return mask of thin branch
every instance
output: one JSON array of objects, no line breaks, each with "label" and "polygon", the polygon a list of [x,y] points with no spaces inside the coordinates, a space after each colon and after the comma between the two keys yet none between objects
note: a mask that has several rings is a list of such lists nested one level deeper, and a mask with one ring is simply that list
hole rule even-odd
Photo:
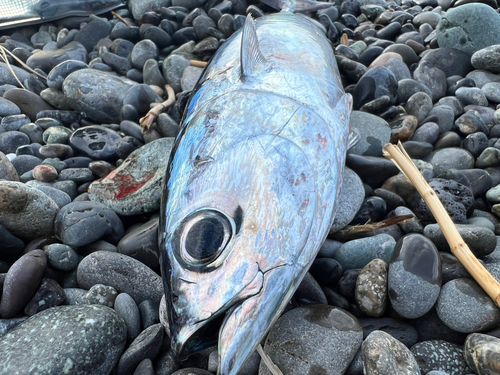
[{"label": "thin branch", "polygon": [[263,349],[260,343],[257,347],[257,350],[262,360],[272,374],[273,375],[283,375],[283,374],[280,370],[272,361],[269,357],[263,350]]},{"label": "thin branch", "polygon": [[196,67],[204,68],[209,63],[202,61],[194,60],[190,60],[190,65]]},{"label": "thin branch", "polygon": [[340,241],[346,241],[360,237],[358,235],[371,232],[375,230],[387,227],[397,224],[401,224],[408,221],[414,221],[416,220],[412,214],[408,214],[406,215],[401,215],[388,218],[381,221],[372,223],[368,222],[366,224],[358,225],[348,225],[343,229],[330,234],[328,235]]},{"label": "thin branch", "polygon": [[175,103],[175,92],[168,83],[165,87],[167,94],[167,100],[151,108],[149,112],[144,117],[140,119],[140,125],[142,128],[142,133],[145,134],[149,132],[151,127],[153,123],[159,115],[161,113]]},{"label": "thin branch", "polygon": [[390,144],[385,145],[384,156],[390,158],[394,163],[406,176],[419,192],[433,214],[443,232],[452,252],[459,260],[475,280],[490,297],[496,305],[500,307],[500,284],[476,258],[462,238],[444,207],[434,191],[429,185],[404,149],[400,141],[397,146]]},{"label": "thin branch", "polygon": [[115,12],[113,11],[111,11],[111,14],[122,22],[127,26],[130,26],[128,22],[122,17]]}]

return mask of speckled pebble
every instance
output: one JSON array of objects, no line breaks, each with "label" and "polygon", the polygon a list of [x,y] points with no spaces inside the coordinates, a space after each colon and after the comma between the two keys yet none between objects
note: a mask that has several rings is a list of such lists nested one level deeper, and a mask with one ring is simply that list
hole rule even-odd
[{"label": "speckled pebble", "polygon": [[89,290],[83,297],[83,304],[97,304],[109,307],[113,307],[116,298],[118,294],[115,288],[106,285],[98,284],[94,284]]},{"label": "speckled pebble", "polygon": [[422,374],[426,374],[430,371],[435,370],[443,371],[450,375],[465,375],[470,374],[471,371],[464,360],[462,348],[458,345],[441,340],[429,340],[427,341],[422,341],[414,345],[411,349],[412,352],[419,365]]},{"label": "speckled pebble", "polygon": [[387,263],[380,259],[374,259],[361,270],[356,281],[355,296],[357,302],[362,312],[369,316],[377,317],[382,316],[385,311],[387,303],[387,275],[388,268]]}]

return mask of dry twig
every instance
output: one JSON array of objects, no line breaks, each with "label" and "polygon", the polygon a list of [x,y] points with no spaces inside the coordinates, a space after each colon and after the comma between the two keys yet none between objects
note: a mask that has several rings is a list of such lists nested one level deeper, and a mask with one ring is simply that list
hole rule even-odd
[{"label": "dry twig", "polygon": [[128,22],[122,17],[115,12],[113,11],[111,11],[111,14],[122,22],[127,26],[130,26]]},{"label": "dry twig", "polygon": [[279,369],[272,361],[267,354],[265,354],[261,345],[260,343],[257,347],[257,350],[262,360],[272,374],[273,375],[283,375],[283,374]]},{"label": "dry twig", "polygon": [[196,67],[204,68],[209,63],[202,61],[194,60],[190,60],[190,65]]},{"label": "dry twig", "polygon": [[372,223],[368,222],[362,225],[348,225],[343,229],[339,231],[328,234],[333,238],[341,242],[351,240],[360,237],[360,234],[372,232],[372,231],[383,228],[393,225],[402,223],[409,220],[414,219],[414,215],[408,214],[406,215],[401,215],[388,218],[379,222]]},{"label": "dry twig", "polygon": [[165,89],[167,93],[167,100],[157,105],[150,109],[148,113],[144,117],[140,119],[140,125],[142,128],[142,133],[144,134],[150,131],[151,126],[158,116],[158,115],[171,106],[175,103],[175,93],[169,84],[165,85]]},{"label": "dry twig", "polygon": [[392,160],[395,164],[406,176],[419,192],[433,214],[443,232],[452,252],[459,260],[476,281],[490,297],[496,305],[500,307],[500,284],[485,268],[475,257],[467,245],[462,238],[444,207],[434,191],[428,184],[404,149],[401,143],[398,143],[398,147],[392,144],[386,144],[385,147],[384,155]]}]

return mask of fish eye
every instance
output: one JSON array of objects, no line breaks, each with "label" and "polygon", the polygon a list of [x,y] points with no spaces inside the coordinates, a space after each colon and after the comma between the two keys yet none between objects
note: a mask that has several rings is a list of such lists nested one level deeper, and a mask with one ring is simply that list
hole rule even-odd
[{"label": "fish eye", "polygon": [[193,213],[184,219],[178,229],[180,230],[180,257],[187,263],[193,265],[207,265],[216,259],[226,247],[233,234],[233,226],[229,218],[223,213],[219,211],[204,209]]}]

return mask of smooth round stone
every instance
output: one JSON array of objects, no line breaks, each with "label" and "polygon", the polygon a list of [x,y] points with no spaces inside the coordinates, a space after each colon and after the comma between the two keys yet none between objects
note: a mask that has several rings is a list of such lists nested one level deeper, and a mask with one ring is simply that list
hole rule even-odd
[{"label": "smooth round stone", "polygon": [[70,145],[85,155],[93,159],[99,160],[112,161],[116,160],[118,157],[116,153],[116,148],[119,142],[122,138],[117,132],[99,125],[92,125],[77,129],[71,136],[69,140]]},{"label": "smooth round stone", "polygon": [[51,244],[44,247],[44,250],[47,256],[48,261],[50,265],[56,269],[63,271],[70,271],[75,269],[78,265],[79,260],[79,256],[77,252],[71,247],[67,245],[61,244]]},{"label": "smooth round stone", "polygon": [[58,174],[57,170],[52,166],[50,165],[46,165],[42,164],[37,166],[33,169],[33,176],[37,181],[44,182],[51,182],[55,180],[57,178]]},{"label": "smooth round stone", "polygon": [[454,48],[465,52],[471,55],[479,50],[494,44],[500,44],[500,16],[490,6],[480,3],[472,3],[453,8],[448,10],[439,23],[436,29],[437,33],[437,40],[440,47],[445,47]]},{"label": "smooth round stone", "polygon": [[422,374],[427,374],[431,371],[442,371],[447,374],[460,375],[465,375],[470,374],[470,370],[467,365],[463,357],[463,351],[461,346],[442,340],[429,340],[417,343],[410,349],[418,363]]},{"label": "smooth round stone", "polygon": [[65,78],[70,74],[77,70],[88,68],[88,65],[84,61],[76,60],[67,60],[60,63],[51,69],[47,77],[47,86],[58,90],[62,90],[62,85]]},{"label": "smooth round stone", "polygon": [[432,91],[423,84],[415,80],[408,78],[398,81],[397,92],[397,102],[400,103],[407,102],[409,98],[413,95],[418,92],[424,92],[430,97],[432,97]]},{"label": "smooth round stone", "polygon": [[465,135],[469,135],[477,132],[488,133],[488,129],[480,114],[474,110],[469,110],[458,118],[455,122],[455,124],[461,132]]},{"label": "smooth round stone", "polygon": [[399,227],[401,228],[403,232],[407,234],[412,233],[423,233],[423,227],[414,213],[409,208],[402,206],[398,206],[394,211],[394,215],[397,216],[408,215],[412,215],[413,217],[412,219],[405,221],[407,222],[398,223]]},{"label": "smooth round stone", "polygon": [[143,80],[145,84],[149,85],[153,85],[161,87],[164,87],[165,82],[161,72],[159,68],[158,63],[155,59],[149,59],[145,61],[143,68]]},{"label": "smooth round stone", "polygon": [[343,270],[341,266],[338,262],[333,259],[329,258],[319,258],[315,259],[309,271],[314,278],[319,284],[326,286],[335,286],[338,281],[343,274]]},{"label": "smooth round stone", "polygon": [[[407,65],[399,58],[391,58],[385,62],[383,66],[390,70],[394,75],[398,82],[404,79],[411,79],[411,75],[410,70],[409,70]],[[393,54],[389,52],[387,53],[382,54],[382,56],[391,54],[392,55]]]},{"label": "smooth round stone", "polygon": [[87,292],[87,290],[78,288],[64,288],[64,292],[66,296],[66,299],[64,304],[69,305],[83,305],[83,297]]},{"label": "smooth round stone", "polygon": [[42,163],[42,159],[39,158],[35,156],[29,155],[19,155],[10,161],[16,170],[19,176],[20,176],[27,172],[31,170],[38,165]]},{"label": "smooth round stone", "polygon": [[383,315],[385,311],[387,303],[387,263],[380,259],[374,259],[361,270],[356,281],[355,298],[362,312],[369,316],[378,317]]},{"label": "smooth round stone", "polygon": [[463,140],[462,147],[469,152],[476,158],[488,147],[488,137],[483,133],[474,133],[469,135]]},{"label": "smooth round stone", "polygon": [[375,68],[368,70],[361,78],[356,85],[352,93],[353,95],[354,104],[353,105],[355,109],[359,109],[363,105],[371,101],[384,95],[389,96],[391,104],[395,103],[397,98],[396,94],[398,89],[398,83],[393,73],[388,69],[384,67],[375,67]]},{"label": "smooth round stone", "polygon": [[149,268],[140,262],[132,258],[122,254],[105,251],[96,251],[84,258],[79,264],[77,274],[78,283],[80,287],[88,289],[96,284],[102,284],[112,286],[120,293],[124,292],[129,294],[138,304],[147,299],[159,302],[164,292],[161,277]]},{"label": "smooth round stone", "polygon": [[[325,305],[315,305],[294,309],[284,314],[271,329],[264,347],[264,351],[279,368],[284,373],[305,373],[343,374],[354,357],[362,342],[362,329],[355,317],[341,309]],[[262,362],[259,369],[259,374],[266,375],[271,374]]]},{"label": "smooth round stone", "polygon": [[134,375],[155,375],[155,371],[154,369],[152,360],[148,358],[146,358],[140,362],[133,374]]},{"label": "smooth round stone", "polygon": [[40,286],[31,300],[29,301],[24,310],[24,313],[29,316],[32,316],[44,310],[60,305],[64,302],[66,297],[64,292],[60,285],[54,280],[50,278],[43,278],[41,282]]},{"label": "smooth round stone", "polygon": [[8,131],[4,133],[0,133],[0,152],[3,152],[4,154],[15,153],[16,149],[24,145],[29,145],[30,141],[29,137],[25,134],[21,132],[17,131]]},{"label": "smooth round stone", "polygon": [[145,28],[141,27],[140,32],[144,40],[151,40],[160,50],[164,48],[168,47],[172,45],[171,38],[168,32],[164,31],[162,28],[155,26],[150,26]]},{"label": "smooth round stone", "polygon": [[0,303],[0,316],[3,318],[9,318],[13,317],[22,311],[33,296],[38,288],[40,282],[46,269],[47,259],[45,253],[41,250],[34,250],[19,258],[9,269],[5,278],[3,285],[3,291]]},{"label": "smooth round stone", "polygon": [[22,238],[31,239],[43,235],[53,233],[53,222],[59,208],[55,202],[39,190],[19,182],[9,181],[0,181],[0,224],[4,226],[10,232],[14,235]]},{"label": "smooth round stone", "polygon": [[100,123],[119,123],[120,117],[120,111],[123,104],[123,100],[129,89],[137,83],[128,79],[93,69],[80,69],[70,74],[63,82],[63,89],[68,103],[74,110],[86,113],[92,119]]},{"label": "smooth round stone", "polygon": [[78,184],[94,181],[95,177],[89,168],[66,168],[60,172],[58,177],[58,181],[64,181],[68,180],[73,181]]},{"label": "smooth round stone", "polygon": [[176,121],[171,118],[168,114],[164,113],[163,113],[158,116],[157,121],[158,130],[160,134],[164,137],[176,137],[178,134],[179,130],[179,126]]},{"label": "smooth round stone", "polygon": [[115,288],[107,285],[100,284],[96,284],[91,287],[87,293],[86,292],[82,299],[83,304],[90,304],[90,305],[94,304],[103,305],[109,307],[113,307],[116,298],[118,294]]},{"label": "smooth round stone", "polygon": [[485,95],[486,99],[494,103],[500,103],[500,82],[491,82],[486,84],[481,88],[481,92]]},{"label": "smooth round stone", "polygon": [[[171,375],[213,375],[213,373],[208,371],[197,368],[183,368],[172,373]],[[259,373],[260,375],[260,370]]]},{"label": "smooth round stone", "polygon": [[22,82],[28,78],[29,74],[27,71],[11,64],[9,66],[2,61],[0,64],[0,84],[4,85],[7,84],[12,85],[16,87],[20,87],[19,83],[13,75],[12,76],[11,69],[12,69],[19,80]]},{"label": "smooth round stone", "polygon": [[123,237],[124,231],[123,225],[116,213],[102,204],[88,201],[82,201],[80,202],[73,202],[63,207],[58,213],[54,223],[54,229],[57,237],[61,239],[65,244],[72,246],[82,246],[98,240],[102,238],[115,244]]},{"label": "smooth round stone", "polygon": [[361,356],[363,363],[363,373],[367,375],[384,375],[394,373],[408,375],[420,375],[420,371],[419,366],[411,351],[403,344],[392,336],[382,331],[373,331],[365,339],[361,347]]},{"label": "smooth round stone", "polygon": [[461,332],[468,333],[487,330],[496,326],[500,323],[500,310],[475,281],[468,279],[455,279],[450,281],[443,286],[438,300],[436,309],[440,319],[449,327],[456,331]]},{"label": "smooth round stone", "polygon": [[[150,104],[156,101],[158,97],[152,89],[148,85],[142,84],[137,84],[129,89],[126,95],[123,99],[123,105],[129,104],[135,107],[141,113],[146,113],[150,108]],[[139,139],[142,141],[142,135]]]},{"label": "smooth round stone", "polygon": [[482,168],[495,167],[500,166],[500,150],[494,147],[486,147],[477,158],[475,165],[478,168]]},{"label": "smooth round stone", "polygon": [[[25,247],[25,243],[15,236],[10,233],[4,226],[0,225],[0,243],[2,243],[2,250],[0,254],[0,260],[4,261],[8,261],[11,263],[16,260],[20,257]],[[2,270],[2,272],[7,271],[8,270]]]},{"label": "smooth round stone", "polygon": [[[30,119],[25,115],[21,114],[13,114],[11,115],[4,115],[0,122],[0,130],[2,129],[6,131],[19,131],[20,127],[24,125],[30,123]],[[2,116],[1,113],[0,116]]]},{"label": "smooth round stone", "polygon": [[403,317],[411,319],[417,318],[428,312],[433,306],[439,295],[441,284],[441,263],[439,255],[436,248],[430,240],[424,236],[419,234],[410,234],[403,237],[397,242],[389,265],[388,278],[388,291],[392,307]]},{"label": "smooth round stone", "polygon": [[127,327],[127,342],[130,343],[141,333],[141,318],[138,306],[132,297],[126,293],[120,293],[116,298],[114,302],[114,309],[118,315],[123,318]]},{"label": "smooth round stone", "polygon": [[498,365],[499,365],[498,356],[500,352],[500,339],[486,334],[478,333],[472,333],[467,338],[464,344],[464,357],[469,367],[477,374],[498,374],[499,370]]},{"label": "smooth round stone", "polygon": [[16,170],[14,166],[9,159],[4,153],[0,152],[0,179],[2,179],[12,181],[19,181],[19,175]]},{"label": "smooth round stone", "polygon": [[60,190],[68,195],[72,200],[76,198],[77,194],[77,187],[75,182],[73,181],[56,181],[58,182],[54,182],[53,187]]},{"label": "smooth round stone", "polygon": [[140,261],[152,269],[159,274],[160,272],[160,265],[158,257],[158,230],[159,218],[156,214],[152,219],[145,223],[141,224],[137,224],[130,228],[117,245],[118,252],[129,256]]},{"label": "smooth round stone", "polygon": [[74,40],[79,42],[84,45],[88,53],[92,52],[100,40],[106,37],[110,34],[111,29],[111,25],[107,19],[91,15],[90,17],[90,21],[81,27],[79,31],[75,35]]},{"label": "smooth round stone", "polygon": [[339,262],[345,270],[365,267],[368,263],[374,259],[379,258],[388,263],[393,253],[396,242],[393,237],[387,234],[379,234],[374,236],[350,241],[346,242],[334,255],[333,258]]},{"label": "smooth round stone", "polygon": [[163,61],[162,66],[163,76],[166,82],[173,88],[175,92],[179,92],[182,90],[181,85],[181,81],[182,73],[186,67],[190,66],[190,59],[195,56],[180,54],[171,54]]},{"label": "smooth round stone", "polygon": [[373,187],[379,187],[385,181],[392,176],[396,175],[400,172],[394,164],[383,157],[374,157],[351,154],[347,154],[346,165],[359,175],[357,176],[362,176],[364,182]]},{"label": "smooth round stone", "polygon": [[418,123],[421,123],[426,117],[432,108],[432,99],[426,93],[422,92],[417,92],[410,97],[406,103],[404,107],[407,114],[415,116],[417,119]]},{"label": "smooth round stone", "polygon": [[40,143],[44,142],[42,137],[43,131],[38,124],[30,123],[25,125],[24,125],[19,128],[19,131],[25,133],[30,138],[30,142],[33,143]]},{"label": "smooth round stone", "polygon": [[[437,123],[441,134],[449,131],[453,128],[455,117],[455,113],[453,108],[447,105],[438,105],[430,109],[432,110],[428,113],[428,117],[432,121]],[[433,117],[437,117],[437,119],[432,119]]]},{"label": "smooth round stone", "polygon": [[355,225],[359,224],[363,225],[369,221],[376,222],[383,220],[385,216],[386,212],[386,203],[382,198],[374,196],[370,196],[365,199],[353,220],[351,221],[351,225]]},{"label": "smooth round stone", "polygon": [[174,142],[174,138],[162,138],[147,144],[131,154],[120,166],[104,178],[91,184],[89,188],[89,196],[90,200],[103,203],[121,215],[131,215],[159,210],[163,185],[170,155]]},{"label": "smooth round stone", "polygon": [[404,200],[398,195],[396,193],[380,188],[376,188],[371,194],[374,196],[380,197],[381,198],[385,201],[387,210],[389,212],[395,209],[400,206],[404,206],[405,204]]},{"label": "smooth round stone", "polygon": [[[481,258],[491,253],[495,250],[497,242],[496,237],[493,231],[483,226],[479,226],[468,224],[456,224],[456,228],[466,244],[476,257]],[[438,224],[429,224],[424,229],[424,233],[436,246],[441,251],[450,251],[450,248],[441,229]]]},{"label": "smooth round stone", "polygon": [[40,147],[39,152],[44,158],[54,158],[65,159],[74,156],[74,151],[69,145],[63,144],[48,144]]},{"label": "smooth round stone", "polygon": [[340,192],[339,201],[333,223],[330,229],[330,233],[334,233],[343,228],[350,223],[363,203],[365,193],[362,182],[358,175],[349,168],[345,167],[343,173],[343,180],[342,178],[344,188]]},{"label": "smooth round stone", "polygon": [[59,49],[45,50],[39,52],[31,55],[27,60],[26,63],[32,69],[38,68],[42,70],[46,73],[48,73],[56,66],[64,61],[71,60],[77,60],[86,63],[87,59],[87,52],[84,46],[77,41],[73,41]]},{"label": "smooth round stone", "polygon": [[189,66],[184,69],[181,79],[181,87],[183,91],[190,91],[194,89],[200,78],[203,72],[203,69],[201,68]]},{"label": "smooth round stone", "polygon": [[116,168],[113,164],[103,161],[94,161],[90,163],[89,163],[88,167],[97,177],[102,178],[106,176],[113,170]]},{"label": "smooth round stone", "polygon": [[356,111],[352,111],[350,121],[351,126],[357,130],[360,136],[360,139],[358,143],[350,149],[350,152],[355,154],[371,156],[382,156],[382,150],[384,145],[389,142],[391,130],[387,122],[379,117],[366,112]]},{"label": "smooth round stone", "polygon": [[447,87],[446,76],[444,72],[440,69],[435,66],[429,61],[422,61],[414,72],[412,77],[417,81],[425,85],[431,90],[432,94],[432,100],[435,102],[446,95],[447,91]]},{"label": "smooth round stone", "polygon": [[[57,306],[35,315],[8,332],[0,341],[0,349],[3,354],[3,359],[0,363],[0,372],[13,374],[17,372],[25,374],[38,372],[49,374],[58,374],[69,373],[83,375],[102,375],[110,373],[115,365],[125,345],[126,333],[126,327],[123,321],[113,310],[103,306]],[[30,350],[29,361],[26,360],[26,340],[30,341]]]},{"label": "smooth round stone", "polygon": [[148,39],[145,39],[135,44],[129,57],[133,67],[137,68],[142,70],[146,61],[150,59],[157,59],[159,51],[158,48],[154,42]]},{"label": "smooth round stone", "polygon": [[162,344],[164,334],[164,330],[162,325],[159,323],[145,329],[132,343],[122,355],[117,366],[117,373],[125,375],[133,375],[134,371],[141,361],[147,358],[154,359],[159,354]]},{"label": "smooth round stone", "polygon": [[[474,198],[472,191],[470,188],[453,180],[447,180],[439,178],[435,178],[430,181],[429,184],[434,190],[436,194],[441,201],[453,221],[458,224],[465,223],[467,218],[466,215],[468,209],[472,206]],[[424,225],[425,224],[432,223],[436,221],[430,210],[421,197],[417,196],[411,203],[414,212]]]},{"label": "smooth round stone", "polygon": [[475,69],[483,69],[492,73],[496,74],[500,73],[500,61],[499,63],[500,55],[500,41],[493,45],[489,46],[481,49],[477,51],[472,55],[471,59],[471,63]]},{"label": "smooth round stone", "polygon": [[65,127],[59,126],[54,126],[56,127],[51,127],[45,130],[42,136],[43,142],[47,144],[51,144],[55,143],[66,144],[70,137],[73,132],[69,129]]},{"label": "smooth round stone", "polygon": [[473,169],[475,160],[473,156],[467,151],[459,148],[448,148],[435,151],[423,159],[433,165],[435,175],[439,176],[441,174],[445,172],[450,169],[456,169],[460,170],[465,169]]},{"label": "smooth round stone", "polygon": [[[293,296],[293,300],[296,301],[296,304],[303,306],[319,304],[328,304],[328,301],[324,291],[327,287],[322,288],[316,279],[308,272],[304,277],[298,287]],[[334,278],[338,279],[339,269],[338,262],[335,266],[335,264],[331,268],[334,273]],[[327,272],[326,270],[319,276],[324,276]],[[319,262],[322,263],[327,263],[325,262]]]},{"label": "smooth round stone", "polygon": [[456,97],[462,102],[464,106],[467,105],[473,105],[486,106],[488,105],[488,101],[484,93],[479,88],[475,87],[459,87],[455,92]]}]

